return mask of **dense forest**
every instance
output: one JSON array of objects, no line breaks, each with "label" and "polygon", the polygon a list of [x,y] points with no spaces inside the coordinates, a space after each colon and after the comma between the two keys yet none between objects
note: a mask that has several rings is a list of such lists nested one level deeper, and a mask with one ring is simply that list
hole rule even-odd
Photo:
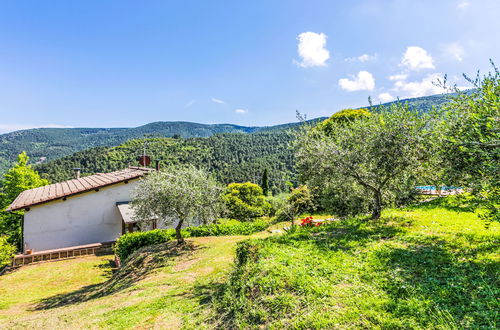
[{"label": "dense forest", "polygon": [[0,136],[0,173],[4,172],[12,163],[20,152],[26,151],[34,161],[48,161],[72,154],[78,151],[101,146],[116,146],[128,140],[148,136],[169,137],[180,136],[185,138],[192,137],[207,137],[219,133],[234,132],[251,133],[258,128],[247,127],[225,124],[211,125],[183,122],[156,122],[134,128],[45,128],[25,130],[5,134]]},{"label": "dense forest", "polygon": [[[46,128],[23,130],[0,135],[0,174],[4,173],[14,162],[21,151],[26,151],[31,158],[33,162],[45,162],[67,156],[79,151],[102,146],[107,147],[116,146],[132,139],[141,139],[145,137],[180,137],[184,138],[201,137],[207,137],[221,133],[244,133],[248,134],[277,131],[295,127],[299,123],[294,123],[265,127],[249,127],[226,124],[210,125],[186,122],[157,122],[134,128]],[[413,108],[419,111],[427,111],[433,107],[439,107],[448,100],[448,95],[435,95],[431,96],[403,100],[400,102],[407,102]],[[317,118],[321,120],[326,118]]]},{"label": "dense forest", "polygon": [[293,136],[285,130],[280,130],[252,134],[232,133],[219,134],[206,138],[160,138],[134,139],[114,147],[98,147],[89,149],[43,164],[36,165],[35,169],[44,177],[55,183],[72,178],[74,167],[81,168],[84,175],[121,169],[130,165],[138,165],[137,157],[145,151],[153,159],[161,159],[162,166],[178,164],[192,164],[206,169],[215,175],[218,181],[224,183],[249,181],[260,182],[264,169],[268,170],[270,189],[274,192],[287,191],[287,182],[296,183],[293,154],[289,144]]}]

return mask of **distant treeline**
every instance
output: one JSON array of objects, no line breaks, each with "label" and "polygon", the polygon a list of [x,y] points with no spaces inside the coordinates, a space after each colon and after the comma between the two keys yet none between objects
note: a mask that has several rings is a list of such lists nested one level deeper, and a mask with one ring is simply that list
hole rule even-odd
[{"label": "distant treeline", "polygon": [[206,138],[162,138],[134,139],[115,147],[97,147],[78,152],[44,164],[35,165],[35,169],[44,177],[55,183],[73,178],[73,168],[81,168],[83,175],[93,174],[99,172],[107,172],[121,169],[130,165],[138,166],[137,157],[145,151],[153,159],[161,159],[162,166],[182,164],[192,164],[206,169],[215,175],[220,182],[224,183],[252,181],[259,184],[264,170],[268,169],[270,189],[274,192],[279,192],[289,190],[287,182],[297,183],[293,150],[289,147],[293,137],[289,132],[282,130],[272,131],[252,134],[232,133],[219,134]]}]

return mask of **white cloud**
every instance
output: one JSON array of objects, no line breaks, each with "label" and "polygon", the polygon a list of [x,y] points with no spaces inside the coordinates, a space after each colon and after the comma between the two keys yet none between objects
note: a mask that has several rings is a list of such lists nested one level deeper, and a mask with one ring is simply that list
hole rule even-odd
[{"label": "white cloud", "polygon": [[358,60],[361,62],[371,61],[372,60],[376,59],[376,55],[362,54],[364,55],[358,56]]},{"label": "white cloud", "polygon": [[373,76],[370,72],[366,71],[360,71],[355,78],[353,75],[351,79],[345,78],[339,79],[338,83],[341,88],[348,91],[371,90],[375,89],[375,80]]},{"label": "white cloud", "polygon": [[302,58],[301,62],[296,62],[299,66],[304,67],[325,66],[327,61],[330,57],[329,51],[325,48],[326,44],[327,36],[323,33],[305,32],[298,35],[297,39],[299,40],[298,47],[298,55]]},{"label": "white cloud", "polygon": [[411,81],[411,82],[403,80],[396,81],[393,90],[398,92],[402,92],[404,93],[403,97],[418,97],[430,95],[437,94],[445,92],[443,88],[435,85],[439,78],[441,80],[443,79],[443,75],[439,73],[433,73],[435,74],[430,74],[425,77],[420,81]]},{"label": "white cloud", "polygon": [[379,98],[380,102],[384,103],[392,101],[396,98],[389,93],[385,92],[378,95],[378,100]]},{"label": "white cloud", "polygon": [[224,102],[223,100],[212,97],[211,100],[212,102],[220,104],[225,104],[225,100]]},{"label": "white cloud", "polygon": [[244,109],[237,109],[233,111],[236,113],[239,114],[246,114],[248,111]]},{"label": "white cloud", "polygon": [[433,58],[428,54],[426,50],[420,47],[416,46],[411,46],[406,48],[407,49],[401,61],[401,65],[405,66],[412,70],[431,69],[435,68],[433,62]]},{"label": "white cloud", "polygon": [[44,124],[40,125],[24,124],[0,124],[0,133],[4,133],[11,132],[19,130],[31,129],[36,128],[72,128],[73,126],[62,125],[58,124]]},{"label": "white cloud", "polygon": [[457,7],[460,9],[464,10],[465,9],[470,5],[470,2],[468,1],[460,1],[462,2],[458,3]]},{"label": "white cloud", "polygon": [[406,79],[408,76],[408,74],[402,73],[400,74],[398,74],[389,76],[389,80],[395,81],[402,80],[406,80]]},{"label": "white cloud", "polygon": [[191,100],[185,104],[185,107],[188,108],[195,104],[196,102],[196,100]]},{"label": "white cloud", "polygon": [[452,43],[444,45],[443,48],[445,55],[451,57],[460,62],[462,61],[465,54],[465,52],[462,46],[457,42],[453,43]]},{"label": "white cloud", "polygon": [[377,54],[370,55],[368,54],[362,54],[362,55],[355,57],[346,58],[345,61],[350,62],[355,62],[357,61],[362,62],[373,61],[377,58]]}]

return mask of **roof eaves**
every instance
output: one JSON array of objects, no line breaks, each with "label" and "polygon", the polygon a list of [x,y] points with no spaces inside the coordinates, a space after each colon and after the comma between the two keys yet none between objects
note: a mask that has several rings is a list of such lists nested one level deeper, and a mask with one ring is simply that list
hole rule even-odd
[{"label": "roof eaves", "polygon": [[[139,178],[154,170],[153,169],[137,167],[130,167],[121,171],[112,172],[116,180],[106,177],[106,174],[100,173],[85,177],[79,178],[87,184],[81,184],[85,189],[78,188],[76,184],[70,180],[54,184],[25,191],[21,193],[17,197],[6,210],[10,212],[19,210],[33,206],[46,203],[66,197],[75,195],[127,181]],[[54,192],[58,191],[55,186],[60,184],[61,193],[50,194],[50,197],[42,198],[39,195],[43,196],[46,189],[52,189],[48,186],[53,186]],[[35,196],[31,198],[31,202],[16,203],[31,195],[26,196],[26,194],[30,194],[35,192]],[[93,181],[97,185],[92,185]],[[66,185],[67,189],[63,186]]]}]

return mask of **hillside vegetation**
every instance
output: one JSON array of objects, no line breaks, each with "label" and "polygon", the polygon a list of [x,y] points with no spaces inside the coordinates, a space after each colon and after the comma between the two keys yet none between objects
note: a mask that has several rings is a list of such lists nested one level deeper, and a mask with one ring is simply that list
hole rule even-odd
[{"label": "hillside vegetation", "polygon": [[185,247],[179,248],[169,243],[145,248],[132,255],[121,270],[114,272],[110,256],[92,257],[28,266],[0,277],[0,327],[12,328],[31,327],[36,328],[109,327],[118,329],[129,328],[321,328],[406,328],[410,329],[499,328],[499,254],[500,226],[495,223],[486,231],[482,222],[463,205],[452,199],[441,199],[433,202],[410,208],[386,210],[379,222],[356,218],[311,229],[301,229],[292,234],[277,234],[259,233],[239,245],[235,255],[235,245],[248,237],[236,236],[191,238]]},{"label": "hillside vegetation", "polygon": [[136,157],[142,154],[145,145],[147,153],[154,159],[158,158],[162,160],[162,166],[181,164],[189,164],[205,168],[214,174],[218,181],[225,183],[250,181],[259,183],[265,169],[268,168],[271,191],[285,191],[287,181],[296,182],[293,152],[289,146],[292,136],[285,131],[272,131],[253,134],[219,134],[206,138],[177,139],[167,138],[158,138],[138,140],[131,140],[121,145],[114,147],[102,147],[90,149],[73,154],[45,164],[41,164],[35,167],[40,174],[54,183],[72,178],[73,174],[72,169],[76,167],[82,168],[83,175],[116,170],[132,165],[138,165]]},{"label": "hillside vegetation", "polygon": [[212,125],[184,122],[156,122],[134,128],[46,128],[23,130],[0,135],[0,172],[4,171],[15,159],[20,152],[26,151],[34,161],[44,157],[48,160],[56,159],[78,151],[100,146],[115,146],[131,139],[142,138],[146,135],[152,135],[164,137],[171,137],[177,135],[184,137],[207,137],[218,133],[235,132],[250,133],[258,128],[246,127],[228,124]]},{"label": "hillside vegetation", "polygon": [[[146,136],[165,137],[179,136],[184,138],[197,137],[207,137],[221,133],[243,133],[248,134],[252,133],[285,130],[297,126],[299,123],[294,123],[265,127],[250,127],[227,124],[217,124],[213,125],[185,122],[156,122],[133,128],[46,128],[23,130],[0,135],[0,175],[12,165],[18,154],[24,151],[35,161],[39,161],[43,157],[47,162],[86,149],[102,146],[117,146],[128,140],[142,138]],[[432,96],[402,100],[418,111],[428,111],[434,106],[438,107],[449,100],[446,95],[436,95]],[[314,121],[326,119],[319,118]]]}]

